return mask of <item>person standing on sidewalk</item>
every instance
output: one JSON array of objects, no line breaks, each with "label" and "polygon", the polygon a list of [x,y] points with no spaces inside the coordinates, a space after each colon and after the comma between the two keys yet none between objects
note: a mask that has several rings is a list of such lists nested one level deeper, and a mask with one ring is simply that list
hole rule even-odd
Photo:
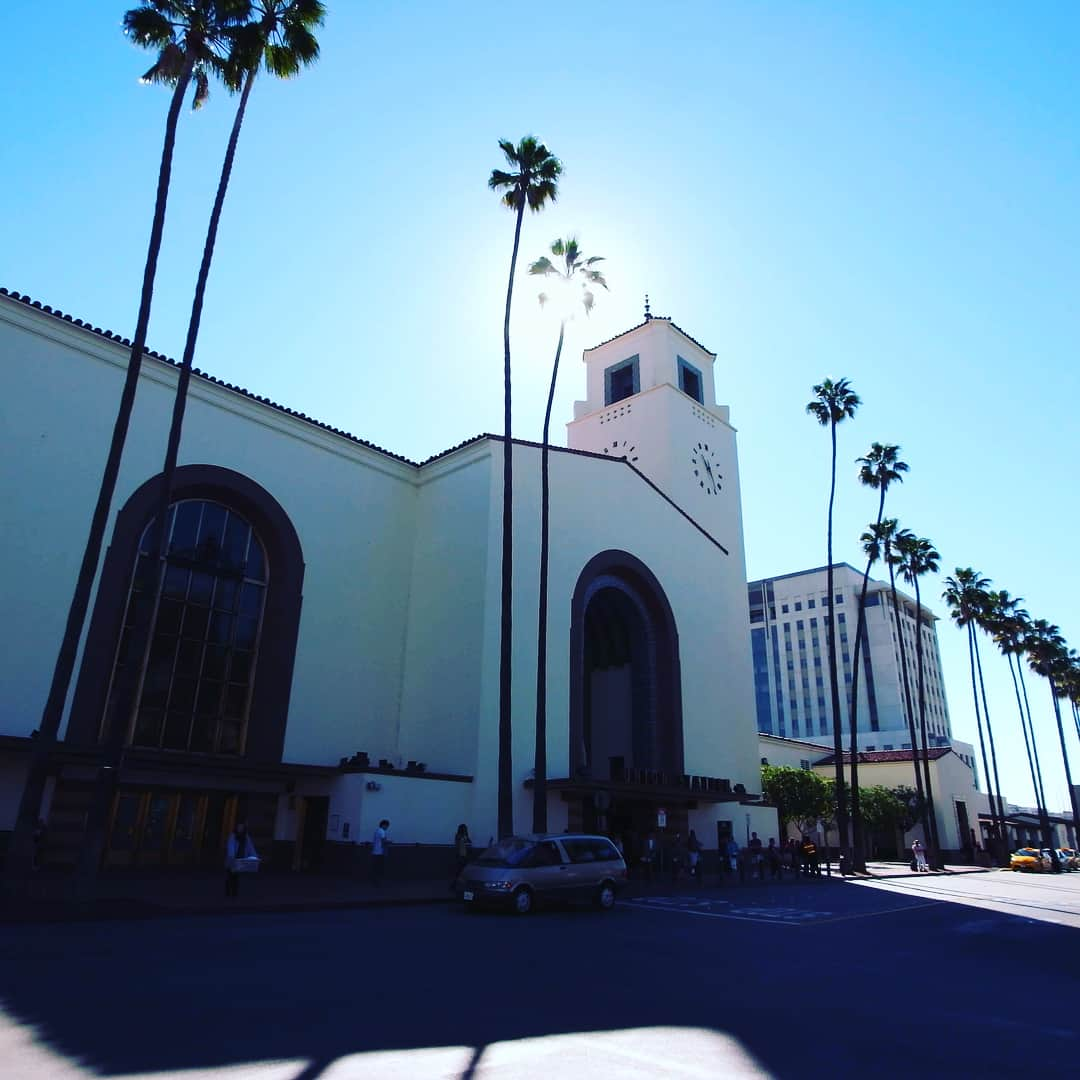
[{"label": "person standing on sidewalk", "polygon": [[701,878],[700,857],[702,846],[696,835],[695,830],[691,829],[689,835],[687,846],[690,876],[695,879],[695,883],[699,886],[701,885]]},{"label": "person standing on sidewalk", "polygon": [[389,843],[388,834],[390,823],[389,819],[382,819],[374,833],[372,844],[370,874],[370,881],[373,886],[380,886],[384,877],[386,850]]},{"label": "person standing on sidewalk", "polygon": [[458,827],[454,838],[455,858],[456,862],[454,874],[450,884],[450,890],[454,891],[457,885],[457,881],[467,865],[471,849],[471,841],[466,824],[462,823]]},{"label": "person standing on sidewalk", "polygon": [[929,868],[926,857],[924,848],[920,840],[916,839],[912,845],[912,850],[916,867],[916,872],[929,872]]},{"label": "person standing on sidewalk", "polygon": [[254,844],[247,832],[246,823],[241,821],[236,823],[233,831],[229,836],[226,843],[226,897],[235,899],[238,895],[239,874],[237,870],[237,860],[246,859],[253,859],[258,857]]}]

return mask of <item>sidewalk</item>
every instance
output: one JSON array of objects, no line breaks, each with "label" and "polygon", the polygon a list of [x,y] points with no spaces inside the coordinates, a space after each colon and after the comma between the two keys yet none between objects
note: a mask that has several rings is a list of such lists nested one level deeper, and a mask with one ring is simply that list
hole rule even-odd
[{"label": "sidewalk", "polygon": [[242,876],[239,896],[231,900],[224,895],[224,874],[204,873],[187,874],[101,875],[90,899],[77,897],[71,876],[45,873],[33,877],[19,896],[0,893],[0,923],[12,923],[147,918],[178,915],[304,911],[446,903],[453,899],[447,881],[388,881],[376,888],[360,877],[263,873]]},{"label": "sidewalk", "polygon": [[[264,873],[243,876],[238,899],[225,898],[223,875],[215,873],[169,874],[104,874],[97,882],[93,898],[77,898],[71,876],[46,872],[33,876],[20,896],[0,893],[0,923],[57,922],[110,919],[134,919],[170,916],[299,912],[441,904],[454,901],[446,880],[406,881],[388,880],[376,888],[361,877]],[[841,879],[834,865],[831,879],[819,878],[794,877],[771,881],[706,878],[702,888],[728,891],[771,890],[810,882],[879,879],[918,876],[904,862],[870,862],[867,874]],[[698,888],[692,880],[683,876],[676,884],[663,877],[654,882],[630,881],[624,896],[669,895],[673,889],[690,892]],[[958,865],[929,876],[989,872],[989,867]]]},{"label": "sidewalk", "polygon": [[[868,878],[873,879],[923,876],[916,871],[911,870],[909,862],[893,861],[867,861],[867,875],[853,875],[852,880],[856,880]],[[929,871],[928,877],[943,877],[960,874],[981,873],[990,873],[996,871],[998,867],[966,864],[947,864],[944,871]]]}]

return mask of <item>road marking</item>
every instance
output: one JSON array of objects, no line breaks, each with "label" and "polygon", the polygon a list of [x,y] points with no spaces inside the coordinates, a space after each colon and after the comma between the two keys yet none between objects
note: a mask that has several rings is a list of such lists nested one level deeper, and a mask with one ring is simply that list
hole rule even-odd
[{"label": "road marking", "polygon": [[[786,907],[736,907],[731,901],[673,897],[650,897],[623,901],[623,905],[651,911],[671,911],[699,916],[740,921],[747,921],[770,925],[809,926],[893,914],[898,912],[941,905],[944,901],[936,900],[867,912],[846,914]],[[713,910],[722,907],[730,910]]]},{"label": "road marking", "polygon": [[[625,901],[625,905],[653,911],[673,911],[700,916],[762,923],[774,925],[803,925],[809,921],[829,918],[833,913],[785,907],[737,907],[730,901],[714,899],[669,897],[651,897]],[[713,910],[721,907],[729,910]]]}]

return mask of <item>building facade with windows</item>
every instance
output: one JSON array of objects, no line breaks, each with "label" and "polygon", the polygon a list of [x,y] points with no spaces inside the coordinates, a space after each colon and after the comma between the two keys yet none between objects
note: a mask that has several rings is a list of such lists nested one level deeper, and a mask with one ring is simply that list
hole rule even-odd
[{"label": "building facade with windows", "polygon": [[[106,716],[117,716],[124,743],[105,856],[108,866],[215,865],[231,822],[244,817],[261,849],[294,870],[352,857],[382,817],[389,818],[399,861],[430,855],[442,874],[454,830],[463,821],[479,841],[496,833],[500,627],[502,442],[482,435],[419,464],[203,374],[193,378],[166,530],[165,565],[152,566],[151,541],[177,366],[152,352],[145,357],[103,551],[45,799],[46,862],[74,862],[103,764]],[[744,818],[765,833],[776,813],[761,805],[735,435],[725,407],[715,405],[714,356],[667,319],[651,319],[584,354],[588,398],[577,405],[566,448],[552,448],[547,695],[548,827],[602,829],[633,843],[663,820],[669,830],[694,828],[707,847]],[[0,291],[0,353],[7,389],[0,402],[5,520],[0,584],[12,633],[0,657],[0,840],[11,827],[53,671],[130,352],[125,340],[15,294]],[[532,825],[540,475],[539,446],[514,441],[513,811],[519,833]],[[132,648],[132,628],[154,615],[147,652]]]},{"label": "building facade with windows", "polygon": [[[833,729],[828,667],[827,629],[827,568],[821,567],[748,583],[757,724],[760,732],[791,738],[831,739]],[[889,583],[870,579],[859,673],[858,738],[860,749],[868,751],[911,750],[902,662]],[[934,615],[924,604],[917,613],[915,601],[897,590],[912,711],[919,731],[916,635],[922,636],[928,743],[932,747],[952,745],[952,736]],[[844,731],[848,731],[853,657],[862,574],[844,562],[833,567],[838,661]]]}]

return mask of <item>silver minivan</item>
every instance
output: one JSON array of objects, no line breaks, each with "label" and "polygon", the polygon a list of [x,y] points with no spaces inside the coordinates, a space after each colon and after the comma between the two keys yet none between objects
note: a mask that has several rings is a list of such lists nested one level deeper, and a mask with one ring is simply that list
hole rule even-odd
[{"label": "silver minivan", "polygon": [[626,884],[627,868],[622,856],[610,839],[597,835],[565,833],[508,838],[493,845],[465,867],[457,882],[466,907],[505,906],[522,915],[530,913],[538,902],[587,902],[607,911],[614,906],[618,890]]}]

